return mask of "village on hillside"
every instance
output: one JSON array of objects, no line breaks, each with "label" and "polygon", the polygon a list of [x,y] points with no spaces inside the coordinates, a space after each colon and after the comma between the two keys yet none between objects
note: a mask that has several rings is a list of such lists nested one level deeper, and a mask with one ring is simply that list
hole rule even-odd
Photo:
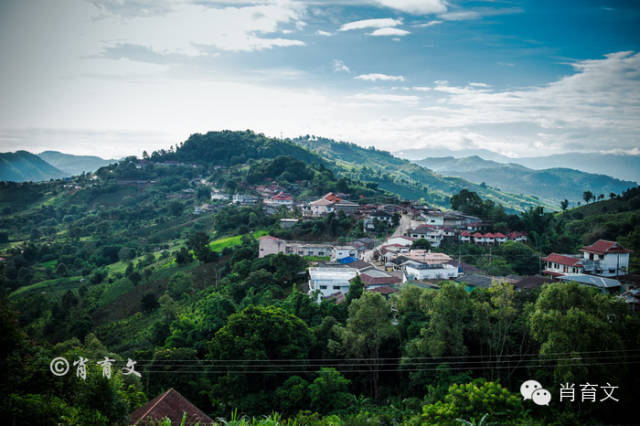
[{"label": "village on hillside", "polygon": [[[366,237],[353,240],[348,245],[324,242],[289,241],[267,235],[259,237],[259,257],[282,253],[318,258],[309,268],[307,292],[319,301],[327,299],[342,303],[357,276],[365,290],[379,293],[387,298],[405,285],[438,289],[442,281],[452,280],[464,285],[469,292],[477,287],[488,288],[495,283],[510,282],[517,290],[531,290],[553,281],[575,282],[596,288],[603,292],[617,294],[635,310],[640,308],[635,278],[628,276],[630,251],[614,241],[599,240],[580,249],[581,254],[562,254],[552,253],[539,257],[539,274],[523,276],[512,274],[505,276],[491,276],[460,258],[436,251],[444,240],[453,240],[462,243],[494,247],[510,242],[527,243],[527,233],[513,231],[505,233],[486,231],[493,226],[476,217],[453,211],[446,211],[407,203],[400,205],[359,205],[343,198],[339,194],[329,193],[319,199],[308,203],[298,204],[305,217],[317,217],[341,211],[347,214],[359,215],[363,220],[365,230],[374,230],[378,224],[386,224],[392,232],[383,241]],[[284,197],[279,193],[263,200],[266,209],[276,199]],[[287,196],[288,206],[293,206],[292,197]],[[280,225],[287,226],[287,218]]]}]

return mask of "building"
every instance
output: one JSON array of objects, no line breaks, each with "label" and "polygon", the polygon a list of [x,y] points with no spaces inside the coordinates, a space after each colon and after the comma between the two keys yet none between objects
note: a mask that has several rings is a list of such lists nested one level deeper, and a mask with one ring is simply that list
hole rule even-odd
[{"label": "building", "polygon": [[401,264],[404,275],[403,278],[403,282],[406,282],[414,280],[418,281],[427,280],[431,280],[450,279],[457,278],[459,273],[458,268],[452,265],[444,263],[442,264],[434,264],[424,263],[413,260],[407,260]]},{"label": "building", "polygon": [[584,272],[606,277],[626,275],[629,269],[629,256],[631,250],[626,249],[616,242],[604,240],[599,240],[588,246],[582,247],[580,250],[583,254],[582,262],[584,266]]},{"label": "building", "polygon": [[321,257],[330,256],[333,250],[333,245],[324,243],[309,243],[289,241],[284,240],[271,236],[263,236],[258,239],[259,245],[259,258],[261,258],[273,254],[283,253],[284,254],[293,254],[301,256],[314,256]]},{"label": "building", "polygon": [[293,204],[293,196],[289,194],[285,194],[284,192],[280,192],[272,196],[264,198],[263,203],[266,205],[273,206],[277,207],[284,206],[288,208],[292,208]]},{"label": "building", "polygon": [[559,280],[567,282],[576,282],[585,285],[597,288],[603,293],[617,293],[621,290],[621,285],[619,281],[614,279],[597,276],[581,274],[575,274],[571,275],[566,275],[556,278]]},{"label": "building", "polygon": [[389,238],[386,240],[385,245],[398,245],[406,247],[408,247],[412,245],[415,239],[407,236],[393,236]]},{"label": "building", "polygon": [[[214,421],[202,411],[190,402],[174,389],[170,389],[150,401],[146,404],[132,412],[129,416],[129,424],[134,425],[139,425],[156,424],[166,418],[170,420],[171,424],[188,426],[201,425],[213,425]],[[185,422],[181,423],[184,416]]]},{"label": "building", "polygon": [[313,295],[318,291],[318,302],[323,298],[329,297],[336,293],[340,292],[344,294],[348,293],[351,280],[358,275],[357,269],[346,267],[340,267],[336,266],[311,267],[308,269],[309,277],[309,295]]},{"label": "building", "polygon": [[393,223],[393,215],[385,210],[375,210],[367,215],[363,222],[364,231],[376,231],[375,227],[376,221],[382,223],[387,223],[390,227]]},{"label": "building", "polygon": [[362,281],[366,290],[371,290],[380,287],[392,287],[401,284],[402,280],[399,276],[392,275],[391,273],[373,268],[368,268],[360,272],[360,278]]},{"label": "building", "polygon": [[323,216],[331,213],[335,213],[342,211],[348,214],[356,212],[359,208],[359,204],[343,199],[331,192],[326,194],[318,200],[314,201],[309,204],[310,210],[310,214],[313,216]]},{"label": "building", "polygon": [[557,277],[568,274],[580,274],[584,272],[583,265],[580,258],[573,256],[551,253],[551,254],[541,259],[545,264],[543,274]]},{"label": "building", "polygon": [[280,219],[280,228],[284,228],[284,229],[293,227],[294,226],[299,222],[299,220],[295,218],[284,218]]},{"label": "building", "polygon": [[351,257],[357,259],[358,259],[358,251],[355,247],[351,246],[334,246],[331,252],[331,260],[336,261],[347,257]]},{"label": "building", "polygon": [[246,205],[254,205],[258,203],[259,199],[255,196],[247,194],[234,194],[232,198],[232,202],[235,204]]}]

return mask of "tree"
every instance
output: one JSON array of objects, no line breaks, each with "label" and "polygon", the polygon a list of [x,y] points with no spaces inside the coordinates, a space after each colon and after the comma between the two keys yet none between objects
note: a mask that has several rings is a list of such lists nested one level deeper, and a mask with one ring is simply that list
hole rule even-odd
[{"label": "tree", "polygon": [[68,270],[65,264],[61,262],[57,264],[56,270],[56,274],[61,277],[66,277],[68,274]]},{"label": "tree", "polygon": [[142,297],[141,302],[141,308],[143,312],[148,313],[154,310],[159,307],[159,304],[156,296],[152,293],[147,293]]},{"label": "tree", "polygon": [[583,193],[583,197],[584,201],[588,204],[591,199],[593,199],[593,195],[591,191],[586,191],[584,192]]},{"label": "tree", "polygon": [[178,201],[173,201],[169,203],[168,207],[170,214],[174,216],[178,216],[182,213],[184,209],[184,205]]},{"label": "tree", "polygon": [[329,368],[323,367],[319,372],[317,377],[309,387],[309,391],[311,402],[311,408],[316,411],[323,413],[342,410],[348,408],[353,399],[353,395],[348,392],[348,386],[350,381],[342,376],[335,368]]},{"label": "tree", "polygon": [[396,337],[397,333],[392,323],[392,316],[391,307],[379,293],[365,292],[360,298],[352,301],[348,309],[349,314],[345,326],[339,329],[340,341],[346,353],[350,356],[358,358],[370,358],[371,380],[372,395],[378,398],[378,388],[380,355],[383,345]]},{"label": "tree", "polygon": [[562,211],[565,212],[567,210],[569,203],[570,202],[566,199],[565,199],[560,203]]},{"label": "tree", "polygon": [[209,242],[210,238],[205,232],[199,231],[191,234],[188,238],[187,243],[187,247],[192,250],[196,257],[201,263],[205,263],[211,259],[212,259],[212,252],[209,246]]},{"label": "tree", "polygon": [[420,249],[427,250],[431,249],[431,245],[428,240],[424,239],[425,238],[421,238],[416,240],[412,243],[411,249]]},{"label": "tree", "polygon": [[346,296],[346,300],[347,306],[352,302],[350,301],[357,299],[361,297],[364,291],[364,284],[361,279],[359,275],[351,279],[349,290]]}]

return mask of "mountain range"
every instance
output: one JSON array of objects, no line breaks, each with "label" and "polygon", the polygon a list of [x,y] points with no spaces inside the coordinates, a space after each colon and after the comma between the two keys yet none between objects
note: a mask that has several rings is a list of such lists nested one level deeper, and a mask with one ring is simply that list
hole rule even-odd
[{"label": "mountain range", "polygon": [[534,194],[541,198],[557,202],[565,199],[575,202],[582,200],[584,191],[590,191],[595,195],[604,194],[608,197],[610,193],[620,194],[629,188],[637,186],[636,182],[620,180],[606,175],[589,173],[567,168],[552,168],[536,170],[512,163],[504,164],[496,161],[486,160],[476,155],[462,158],[446,157],[433,157],[420,160],[415,163],[446,176],[455,176],[463,178],[475,183],[482,183],[498,188],[503,191],[514,193]]},{"label": "mountain range", "polygon": [[46,151],[36,155],[27,151],[19,151],[12,153],[0,153],[0,181],[10,181],[19,182],[32,181],[36,182],[62,178],[81,174],[83,172],[92,172],[103,166],[116,162],[118,160],[106,160],[96,156],[90,156],[66,154],[56,151]]},{"label": "mountain range", "polygon": [[410,149],[394,152],[395,156],[413,161],[417,161],[424,158],[445,157],[463,158],[473,156],[477,156],[483,159],[505,164],[513,163],[537,170],[551,168],[567,168],[579,170],[585,172],[606,175],[619,179],[640,182],[640,155],[622,154],[580,153],[576,152],[536,157],[508,157],[489,150],[483,149],[452,150],[444,148],[425,148],[421,149]]}]

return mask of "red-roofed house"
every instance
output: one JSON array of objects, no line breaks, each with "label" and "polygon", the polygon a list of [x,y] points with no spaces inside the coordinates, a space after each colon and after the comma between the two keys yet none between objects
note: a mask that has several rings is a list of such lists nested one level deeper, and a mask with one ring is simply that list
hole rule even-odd
[{"label": "red-roofed house", "polygon": [[473,235],[472,233],[473,241],[476,244],[483,244],[484,242],[484,235],[479,232],[475,232]]},{"label": "red-roofed house", "polygon": [[627,275],[629,266],[629,255],[631,250],[626,249],[615,241],[599,240],[588,246],[583,247],[579,250],[584,253],[582,261],[586,272],[606,277],[610,276]]},{"label": "red-roofed house", "polygon": [[471,235],[468,231],[464,231],[460,233],[459,238],[460,241],[465,243],[469,243],[471,240]]},{"label": "red-roofed house", "polygon": [[493,244],[495,243],[495,239],[494,234],[490,233],[487,233],[483,235],[484,239],[484,242],[487,244]]},{"label": "red-roofed house", "polygon": [[553,253],[540,259],[545,262],[544,274],[554,276],[560,276],[570,274],[583,274],[584,269],[580,258],[560,254]]},{"label": "red-roofed house", "polygon": [[507,240],[508,239],[507,236],[499,232],[497,233],[495,233],[494,236],[496,243],[501,244],[505,243]]},{"label": "red-roofed house", "polygon": [[133,411],[128,418],[131,425],[139,425],[156,424],[165,418],[171,419],[171,424],[180,425],[184,415],[185,419],[184,425],[198,425],[202,426],[215,424],[213,420],[203,412],[187,400],[179,393],[172,388],[158,396],[143,406]]}]

